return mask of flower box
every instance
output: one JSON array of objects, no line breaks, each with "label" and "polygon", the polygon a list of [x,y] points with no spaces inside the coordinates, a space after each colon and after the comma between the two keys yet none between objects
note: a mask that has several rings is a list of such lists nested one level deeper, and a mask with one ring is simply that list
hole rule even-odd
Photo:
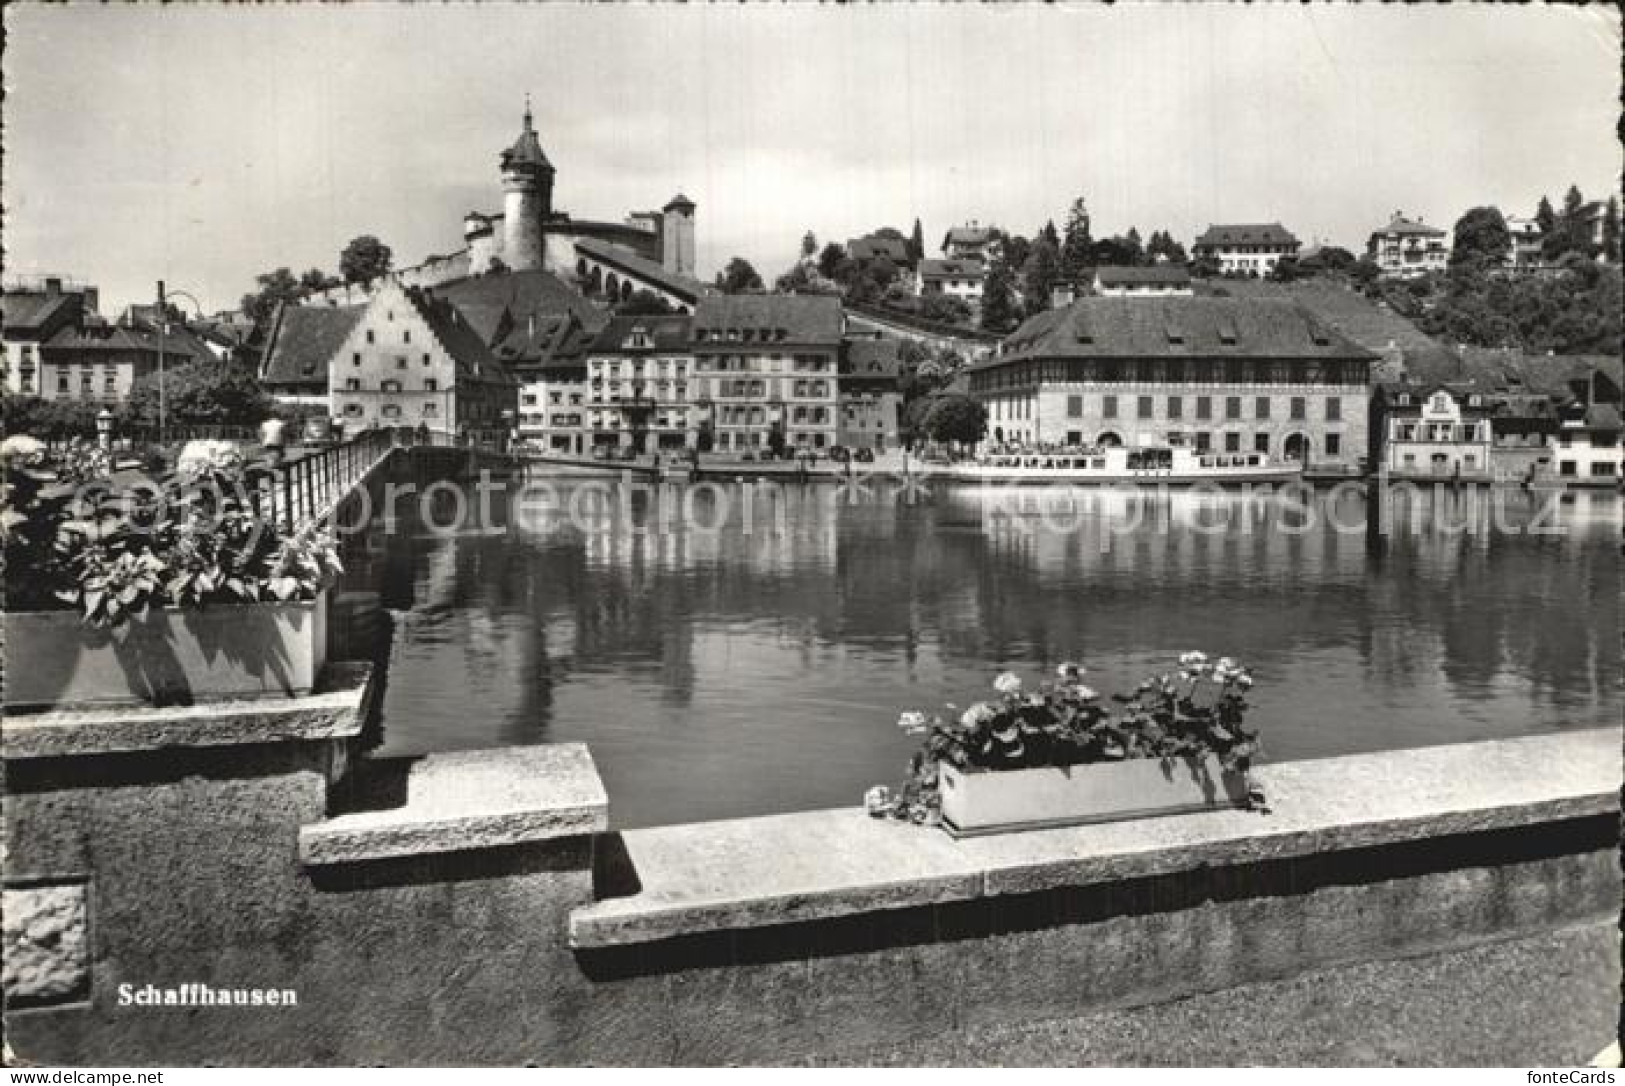
[{"label": "flower box", "polygon": [[1216,755],[1201,759],[1179,758],[1167,765],[1159,758],[1144,758],[1094,764],[966,773],[945,762],[939,768],[942,824],[954,836],[972,836],[1010,831],[1139,818],[1248,805],[1249,785],[1245,773],[1225,771]]},{"label": "flower box", "polygon": [[203,609],[155,608],[112,629],[87,624],[77,610],[4,613],[4,706],[9,710],[75,705],[182,704],[213,700],[305,695],[311,692],[327,659],[327,593],[307,601],[214,605]]}]

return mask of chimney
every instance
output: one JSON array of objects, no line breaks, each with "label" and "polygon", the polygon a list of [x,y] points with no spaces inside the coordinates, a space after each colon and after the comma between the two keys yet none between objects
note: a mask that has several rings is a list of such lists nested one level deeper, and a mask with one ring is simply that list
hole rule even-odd
[{"label": "chimney", "polygon": [[48,296],[56,296],[62,293],[62,280],[57,277],[49,277],[45,279],[45,291]]}]

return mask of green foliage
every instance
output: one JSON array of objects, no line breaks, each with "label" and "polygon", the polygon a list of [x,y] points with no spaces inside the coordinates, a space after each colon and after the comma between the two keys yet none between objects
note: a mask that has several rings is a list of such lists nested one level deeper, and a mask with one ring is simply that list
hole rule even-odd
[{"label": "green foliage", "polygon": [[1030,316],[1048,309],[1052,290],[1060,275],[1060,250],[1045,233],[1041,232],[1033,243],[1030,254],[1022,271],[1024,312]]},{"label": "green foliage", "polygon": [[1511,243],[1511,237],[1502,213],[1494,206],[1470,208],[1455,224],[1452,250],[1449,260],[1450,265],[1472,264],[1482,267],[1496,267],[1506,263]]},{"label": "green foliage", "polygon": [[1174,671],[1145,678],[1131,694],[1113,696],[1119,708],[1107,708],[1098,692],[1083,683],[1084,668],[1070,662],[1058,666],[1057,677],[1028,692],[1019,676],[1006,671],[994,681],[996,698],[975,704],[956,717],[905,711],[897,722],[905,734],[920,737],[922,745],[910,761],[908,778],[897,791],[873,788],[865,800],[870,815],[933,822],[940,808],[939,777],[943,764],[968,772],[993,772],[1040,767],[1062,767],[1155,758],[1171,769],[1176,759],[1216,757],[1228,772],[1245,773],[1261,749],[1257,729],[1246,724],[1246,692],[1254,685],[1249,669],[1225,657],[1211,664],[1202,652],[1186,652]]},{"label": "green foliage", "polygon": [[647,289],[638,289],[614,310],[616,314],[622,316],[667,315],[675,312],[673,306],[661,295]]},{"label": "green foliage", "polygon": [[985,279],[981,310],[981,328],[1001,335],[1013,330],[1019,322],[1021,315],[1017,307],[1014,291],[1014,278],[1010,266],[1002,256],[992,264]]},{"label": "green foliage", "polygon": [[986,431],[987,413],[983,404],[962,394],[939,397],[929,409],[923,421],[923,429],[932,440],[945,444],[950,443],[973,444],[981,440]]},{"label": "green foliage", "polygon": [[925,251],[923,228],[920,220],[916,217],[909,241],[909,251],[910,259],[917,264],[924,257]]},{"label": "green foliage", "polygon": [[105,456],[90,443],[81,443],[53,462],[19,438],[4,443],[6,608],[13,611],[77,609],[89,623],[112,627],[162,605],[194,609],[217,603],[312,598],[342,572],[332,538],[323,533],[288,539],[254,513],[250,491],[270,472],[244,473],[236,455],[193,457],[174,472],[136,488],[114,485]]},{"label": "green foliage", "polygon": [[1183,265],[1187,262],[1187,254],[1182,244],[1173,238],[1169,231],[1154,231],[1146,245],[1147,264],[1164,263]]},{"label": "green foliage", "polygon": [[243,296],[240,303],[242,312],[258,325],[267,322],[280,304],[292,304],[304,297],[306,290],[287,267],[279,267],[273,271],[256,276],[257,291]]},{"label": "green foliage", "polygon": [[751,264],[742,257],[736,256],[729,260],[723,271],[718,273],[714,284],[729,295],[764,290],[764,282]]},{"label": "green foliage", "polygon": [[[166,370],[163,379],[164,396],[168,421],[172,424],[254,426],[270,414],[273,404],[249,366],[233,362],[221,362],[211,358],[197,360]],[[158,425],[159,376],[155,371],[137,379],[123,408],[121,424],[153,429]]]},{"label": "green foliage", "polygon": [[1604,207],[1602,223],[1602,254],[1605,260],[1615,265],[1621,262],[1621,232],[1620,211],[1617,197],[1610,195]]},{"label": "green foliage", "polygon": [[1211,254],[1204,254],[1195,258],[1191,264],[1190,270],[1193,277],[1204,279],[1220,276],[1222,268],[1219,260]]},{"label": "green foliage", "polygon": [[1451,342],[1479,346],[1513,346],[1537,353],[1616,353],[1622,332],[1620,303],[1621,275],[1618,265],[1599,265],[1578,254],[1569,254],[1555,274],[1512,276],[1490,273],[1470,265],[1459,265],[1430,295],[1417,301],[1417,320],[1423,331]]},{"label": "green foliage", "polygon": [[345,283],[367,284],[387,273],[392,266],[392,250],[373,235],[361,235],[351,240],[340,254],[339,271]]},{"label": "green foliage", "polygon": [[959,297],[938,292],[924,294],[920,299],[918,311],[920,316],[926,319],[954,325],[968,326],[973,318],[973,312],[968,302]]},{"label": "green foliage", "polygon": [[844,248],[836,243],[830,243],[825,245],[818,258],[818,271],[824,278],[842,283],[848,282],[855,271],[855,265],[849,258]]},{"label": "green foliage", "polygon": [[1070,207],[1060,252],[1062,275],[1068,278],[1079,278],[1090,265],[1093,258],[1094,241],[1091,232],[1091,222],[1084,198],[1079,195]]},{"label": "green foliage", "polygon": [[102,404],[68,399],[47,400],[33,396],[23,396],[7,393],[3,400],[4,427],[6,434],[26,434],[50,442],[62,442],[77,438],[87,438],[97,434],[96,419],[102,408]]}]

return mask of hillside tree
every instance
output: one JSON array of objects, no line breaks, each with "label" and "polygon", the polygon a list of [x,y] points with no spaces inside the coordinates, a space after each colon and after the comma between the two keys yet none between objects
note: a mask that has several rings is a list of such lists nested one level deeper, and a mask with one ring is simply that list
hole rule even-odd
[{"label": "hillside tree", "polygon": [[346,245],[339,258],[339,270],[344,282],[365,285],[390,271],[392,264],[392,253],[390,248],[373,235],[362,235],[354,238]]}]

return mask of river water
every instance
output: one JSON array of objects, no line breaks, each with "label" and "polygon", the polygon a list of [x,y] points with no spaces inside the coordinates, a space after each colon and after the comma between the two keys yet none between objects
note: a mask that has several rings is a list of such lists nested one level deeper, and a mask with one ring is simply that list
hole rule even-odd
[{"label": "river water", "polygon": [[671,486],[531,480],[522,501],[511,493],[477,503],[408,501],[354,564],[346,588],[377,590],[394,617],[378,755],[575,740],[588,742],[610,794],[612,824],[625,827],[856,804],[867,786],[899,779],[912,743],[893,726],[900,709],[969,705],[1007,668],[1036,681],[1065,659],[1083,662],[1096,689],[1123,690],[1189,648],[1236,657],[1255,668],[1254,711],[1269,760],[1298,759],[1621,723],[1619,498],[1583,493],[1564,501],[1514,490],[1414,492],[1374,503],[1359,486],[1265,497],[930,486]]}]

